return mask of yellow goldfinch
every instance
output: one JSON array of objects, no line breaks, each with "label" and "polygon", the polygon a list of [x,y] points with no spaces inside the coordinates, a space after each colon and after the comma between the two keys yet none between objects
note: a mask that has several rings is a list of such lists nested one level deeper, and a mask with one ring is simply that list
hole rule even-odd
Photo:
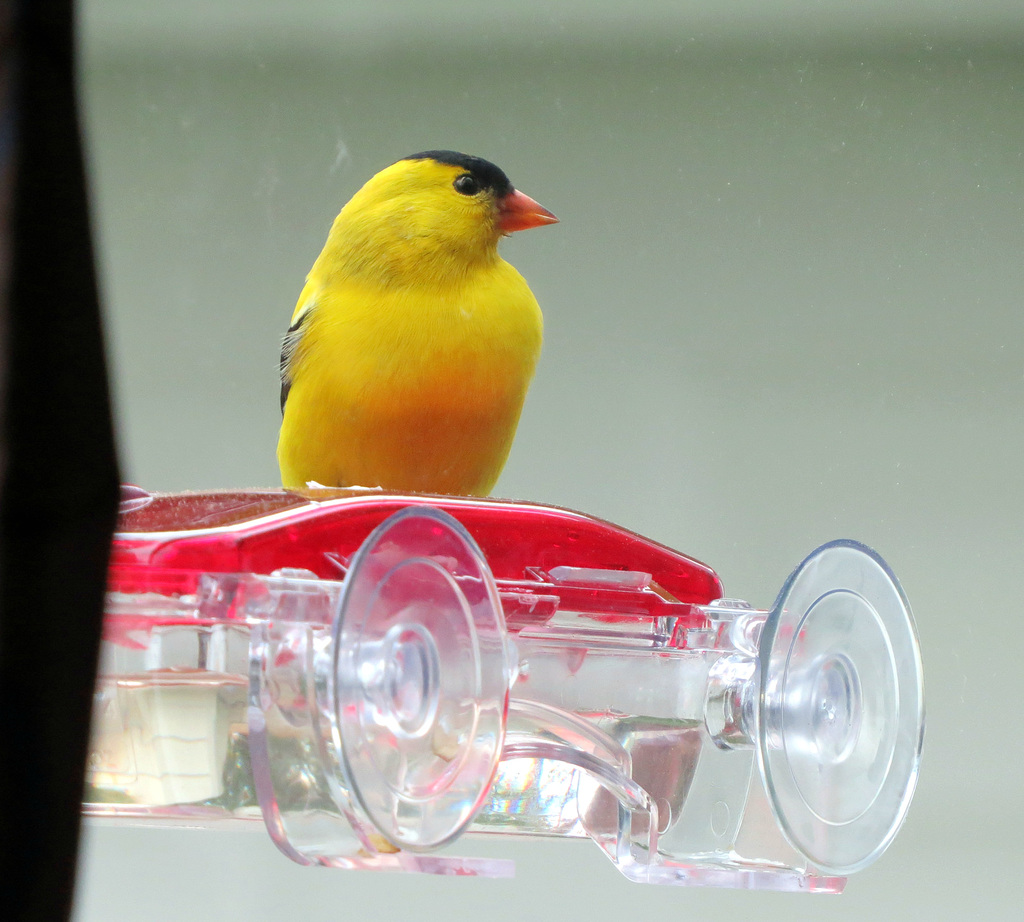
[{"label": "yellow goldfinch", "polygon": [[312,481],[329,486],[380,486],[391,490],[483,495],[491,491],[506,461],[542,345],[542,313],[524,278],[496,252],[501,235],[558,221],[555,216],[512,186],[504,172],[485,159],[437,149],[412,155],[380,171],[355,194],[335,219],[324,248],[308,274],[283,345],[281,363],[283,421],[277,450],[283,485],[295,488]]}]

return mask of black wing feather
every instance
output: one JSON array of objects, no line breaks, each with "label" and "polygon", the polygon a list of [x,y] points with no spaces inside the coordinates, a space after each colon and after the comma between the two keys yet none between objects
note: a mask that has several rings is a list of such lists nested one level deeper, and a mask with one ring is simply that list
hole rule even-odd
[{"label": "black wing feather", "polygon": [[285,406],[292,382],[290,372],[291,361],[296,348],[302,337],[302,328],[312,313],[312,309],[306,309],[289,328],[283,340],[280,361],[281,392],[280,397],[281,412],[284,413]]}]

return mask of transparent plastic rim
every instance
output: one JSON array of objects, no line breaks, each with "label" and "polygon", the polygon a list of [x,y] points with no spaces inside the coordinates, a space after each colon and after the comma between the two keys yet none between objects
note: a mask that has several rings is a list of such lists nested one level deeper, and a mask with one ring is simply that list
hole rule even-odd
[{"label": "transparent plastic rim", "polygon": [[487,796],[502,750],[510,686],[508,644],[500,599],[486,560],[467,530],[449,514],[432,507],[409,507],[388,518],[367,538],[353,559],[343,588],[333,629],[333,723],[343,781],[362,817],[395,846],[414,851],[432,850],[456,838],[472,821]]},{"label": "transparent plastic rim", "polygon": [[761,676],[758,721],[758,763],[773,812],[788,841],[822,871],[846,875],[866,867],[885,852],[904,820],[917,783],[924,729],[923,676],[919,642],[908,602],[894,574],[875,551],[855,541],[842,540],[823,545],[806,558],[788,578],[765,624],[760,643]]}]

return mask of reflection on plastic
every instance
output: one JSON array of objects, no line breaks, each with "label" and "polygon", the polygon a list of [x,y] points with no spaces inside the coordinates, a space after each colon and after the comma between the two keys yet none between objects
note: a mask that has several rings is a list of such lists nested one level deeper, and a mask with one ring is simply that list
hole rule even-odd
[{"label": "reflection on plastic", "polygon": [[202,494],[141,502],[134,492],[115,546],[85,810],[92,816],[196,825],[261,821],[280,850],[298,863],[347,868],[508,877],[510,861],[453,855],[481,833],[589,837],[626,876],[638,882],[831,892],[885,851],[906,815],[916,782],[923,730],[921,661],[909,607],[895,578],[875,553],[853,542],[834,542],[815,551],[791,574],[770,613],[722,597],[714,572],[690,559],[610,525],[564,510],[483,500],[335,492],[304,499],[288,493]]}]

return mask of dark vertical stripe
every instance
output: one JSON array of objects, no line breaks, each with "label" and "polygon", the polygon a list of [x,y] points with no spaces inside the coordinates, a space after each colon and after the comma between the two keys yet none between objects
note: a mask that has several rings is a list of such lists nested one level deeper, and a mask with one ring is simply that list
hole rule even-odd
[{"label": "dark vertical stripe", "polygon": [[73,892],[84,768],[110,536],[114,522],[118,483],[75,98],[72,0],[26,0],[17,6],[10,41],[4,45],[5,67],[15,61],[15,91],[4,119],[14,139],[11,211],[6,229],[11,270],[4,305],[6,383],[2,440],[7,460],[0,487],[0,738],[0,788],[5,794],[0,842],[0,872],[5,878],[2,915],[9,920],[58,920],[68,917]]}]

